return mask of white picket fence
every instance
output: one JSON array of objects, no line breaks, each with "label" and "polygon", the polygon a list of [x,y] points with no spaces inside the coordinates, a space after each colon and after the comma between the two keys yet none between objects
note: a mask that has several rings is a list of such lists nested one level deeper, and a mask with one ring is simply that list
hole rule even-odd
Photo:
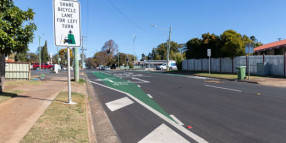
[{"label": "white picket fence", "polygon": [[[237,72],[236,67],[239,66],[246,66],[248,72],[248,61],[249,63],[250,73],[252,74],[256,74],[257,72],[257,63],[263,63],[263,61],[268,63],[270,70],[270,74],[273,75],[282,76],[286,76],[285,73],[286,68],[285,67],[285,56],[281,55],[268,55],[262,56],[264,55],[260,55],[258,56],[247,56],[249,57],[244,56],[240,56],[232,58],[211,58],[211,71],[214,72],[231,73],[235,73]],[[209,59],[186,59],[188,60],[183,60],[183,65],[182,69],[184,70],[191,71],[205,71],[205,72],[209,71]]]}]

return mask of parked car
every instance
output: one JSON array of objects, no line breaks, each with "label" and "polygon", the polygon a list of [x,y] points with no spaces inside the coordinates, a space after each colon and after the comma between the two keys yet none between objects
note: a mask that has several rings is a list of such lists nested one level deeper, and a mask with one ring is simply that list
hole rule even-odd
[{"label": "parked car", "polygon": [[[174,61],[169,61],[169,70],[177,70],[176,62]],[[165,63],[156,67],[157,70],[166,70],[167,68],[167,63]]]},{"label": "parked car", "polygon": [[[53,65],[47,64],[41,64],[41,69],[52,69],[53,67]],[[36,69],[34,70],[39,69],[39,65],[40,64],[36,63],[34,64],[33,65],[33,69]]]},{"label": "parked car", "polygon": [[110,70],[110,67],[109,66],[105,66],[104,69],[105,70]]}]

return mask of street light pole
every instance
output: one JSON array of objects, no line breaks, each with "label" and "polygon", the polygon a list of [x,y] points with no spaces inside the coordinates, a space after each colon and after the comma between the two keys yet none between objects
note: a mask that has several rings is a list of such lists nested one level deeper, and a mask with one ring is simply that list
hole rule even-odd
[{"label": "street light pole", "polygon": [[135,69],[135,59],[134,46],[135,41],[136,37],[133,33],[133,59],[134,57],[133,62],[133,69]]},{"label": "street light pole", "polygon": [[170,49],[171,35],[171,28],[172,28],[170,25],[169,34],[168,46],[167,51],[167,71],[169,71],[169,59]]}]

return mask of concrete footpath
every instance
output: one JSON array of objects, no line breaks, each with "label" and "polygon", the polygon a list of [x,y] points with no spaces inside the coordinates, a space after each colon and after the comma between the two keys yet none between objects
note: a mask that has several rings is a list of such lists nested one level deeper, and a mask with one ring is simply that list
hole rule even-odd
[{"label": "concrete footpath", "polygon": [[11,99],[0,104],[0,143],[15,143],[20,142],[23,137],[27,134],[30,129],[38,119],[44,112],[57,95],[67,87],[67,83],[66,78],[62,77],[54,77],[50,79],[41,83],[40,85],[36,86],[25,87],[25,89],[21,89],[25,91],[25,92]]}]

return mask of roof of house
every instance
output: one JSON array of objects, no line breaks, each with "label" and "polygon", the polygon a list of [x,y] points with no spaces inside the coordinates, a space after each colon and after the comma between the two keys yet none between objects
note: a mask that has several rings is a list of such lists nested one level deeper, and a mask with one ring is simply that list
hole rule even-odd
[{"label": "roof of house", "polygon": [[257,51],[265,50],[278,47],[281,46],[286,45],[286,39],[284,40],[282,40],[271,43],[265,44],[256,48],[254,48],[255,53]]}]

